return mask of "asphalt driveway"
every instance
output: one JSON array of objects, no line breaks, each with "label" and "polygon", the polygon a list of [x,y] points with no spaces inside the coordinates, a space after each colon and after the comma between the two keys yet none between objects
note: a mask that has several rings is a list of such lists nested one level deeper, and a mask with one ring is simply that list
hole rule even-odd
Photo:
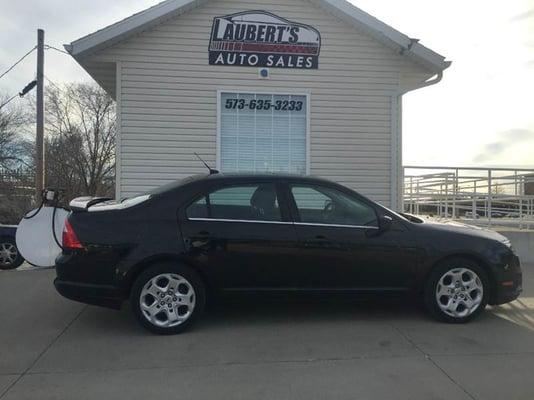
[{"label": "asphalt driveway", "polygon": [[165,337],[151,335],[138,327],[127,307],[118,312],[80,304],[61,298],[52,288],[54,270],[5,271],[0,273],[0,399],[145,399],[160,398],[183,399],[408,399],[534,399],[534,264],[524,268],[525,293],[521,299],[508,305],[489,309],[479,320],[465,325],[447,325],[430,320],[408,299],[305,299],[255,299],[229,300],[211,309],[194,329],[182,335]]}]

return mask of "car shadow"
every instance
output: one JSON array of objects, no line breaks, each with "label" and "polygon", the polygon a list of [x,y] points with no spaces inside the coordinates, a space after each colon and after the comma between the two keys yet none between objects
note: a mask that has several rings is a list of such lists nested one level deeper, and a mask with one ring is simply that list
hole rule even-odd
[{"label": "car shadow", "polygon": [[[189,332],[214,331],[223,331],[236,328],[270,328],[285,327],[289,324],[303,328],[334,325],[342,328],[353,323],[370,323],[406,327],[415,326],[419,329],[438,332],[443,334],[463,332],[470,336],[473,327],[491,330],[495,332],[509,332],[512,338],[516,330],[532,336],[534,332],[534,303],[531,298],[517,300],[502,306],[488,306],[486,310],[471,323],[459,325],[443,323],[435,320],[426,313],[419,297],[410,295],[396,295],[373,294],[353,296],[305,294],[287,295],[248,294],[244,295],[220,296],[211,299],[202,317],[195,324]],[[84,324],[90,324],[92,329],[115,334],[151,335],[139,326],[133,317],[129,304],[125,303],[119,312],[90,306],[84,314]]]},{"label": "car shadow", "polygon": [[[263,325],[275,328],[277,324],[283,324],[292,323],[305,325],[309,323],[322,323],[327,324],[342,321],[381,321],[385,323],[397,319],[423,320],[428,318],[417,298],[407,295],[372,295],[350,296],[303,294],[295,295],[277,295],[251,294],[245,295],[219,296],[210,300],[202,316],[192,329],[196,331],[201,330],[226,329],[230,327],[249,326],[259,326]],[[129,303],[124,303],[122,309],[118,312],[90,306],[84,319],[104,330],[129,331],[133,328],[139,331],[144,332],[141,328],[137,329],[137,324],[132,314]]]},{"label": "car shadow", "polygon": [[406,295],[361,295],[357,296],[309,294],[285,295],[252,294],[254,295],[236,295],[220,297],[210,303],[205,316],[205,325],[216,325],[229,322],[236,324],[245,323],[284,322],[288,320],[295,321],[322,321],[376,319],[382,318],[387,319],[400,315],[409,316],[413,318],[423,318],[424,314],[422,307],[414,297]]},{"label": "car shadow", "polygon": [[[160,357],[169,357],[168,353],[179,357],[181,361],[168,361],[169,365],[184,362],[191,356],[202,358],[209,354],[218,354],[224,361],[249,360],[259,354],[270,359],[286,359],[371,356],[388,355],[399,356],[424,354],[435,356],[494,354],[522,354],[534,348],[534,309],[531,304],[518,301],[502,306],[490,307],[472,322],[465,324],[448,324],[437,321],[430,317],[415,298],[408,296],[323,297],[303,295],[299,296],[242,296],[219,299],[208,308],[200,320],[187,331],[179,335],[160,337],[145,330],[135,320],[127,303],[120,312],[89,306],[79,321],[70,328],[67,341],[84,342],[96,344],[105,342],[125,351],[134,342],[137,349],[147,345],[152,349],[160,342],[167,350]],[[108,356],[99,356],[99,362],[104,365],[123,362],[110,360]],[[290,354],[284,354],[285,343],[292,343]]]}]

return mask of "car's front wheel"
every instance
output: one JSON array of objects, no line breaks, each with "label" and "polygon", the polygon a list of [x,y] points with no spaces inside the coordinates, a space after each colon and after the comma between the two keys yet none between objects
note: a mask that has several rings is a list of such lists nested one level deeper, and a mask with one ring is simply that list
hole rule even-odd
[{"label": "car's front wheel", "polygon": [[431,273],[426,283],[424,294],[426,307],[431,314],[438,319],[446,322],[457,323],[467,322],[471,320],[484,310],[488,302],[490,288],[486,271],[473,261],[461,258],[453,258],[440,263]]},{"label": "car's front wheel", "polygon": [[151,267],[143,272],[136,280],[131,291],[130,300],[134,314],[141,325],[152,332],[160,334],[173,334],[181,332],[189,327],[202,312],[205,305],[205,290],[203,282],[193,270],[185,266],[168,263],[163,263]]},{"label": "car's front wheel", "polygon": [[14,269],[20,266],[24,261],[18,250],[14,239],[7,237],[9,238],[0,238],[0,269],[5,270]]}]

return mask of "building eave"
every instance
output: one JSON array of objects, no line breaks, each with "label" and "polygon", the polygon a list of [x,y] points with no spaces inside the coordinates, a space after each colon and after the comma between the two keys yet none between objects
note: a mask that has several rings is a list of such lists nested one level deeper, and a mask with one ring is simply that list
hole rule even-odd
[{"label": "building eave", "polygon": [[77,59],[111,45],[158,25],[164,21],[182,14],[208,1],[209,0],[166,0],[151,7],[88,35],[76,40],[64,47]]},{"label": "building eave", "polygon": [[[156,5],[79,39],[64,47],[78,62],[86,56],[153,27],[167,20],[182,14],[208,1],[209,0],[166,0]],[[345,0],[309,0],[345,21],[361,28],[378,41],[421,64],[436,73],[447,68],[451,64],[443,56],[422,45],[417,41],[398,31]]]},{"label": "building eave", "polygon": [[433,72],[437,73],[446,69],[451,65],[451,61],[446,61],[445,57],[419,43],[419,40],[411,38],[362,10],[345,0],[310,0],[338,17],[348,23],[364,29],[366,33],[388,47],[392,48],[400,54],[407,56],[422,64]]}]

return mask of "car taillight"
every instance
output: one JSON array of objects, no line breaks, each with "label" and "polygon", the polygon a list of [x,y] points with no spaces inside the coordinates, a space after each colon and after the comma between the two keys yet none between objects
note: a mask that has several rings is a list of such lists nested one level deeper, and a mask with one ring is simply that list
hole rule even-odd
[{"label": "car taillight", "polygon": [[82,249],[83,247],[71,225],[68,219],[65,222],[63,231],[62,236],[62,245],[64,249]]}]

